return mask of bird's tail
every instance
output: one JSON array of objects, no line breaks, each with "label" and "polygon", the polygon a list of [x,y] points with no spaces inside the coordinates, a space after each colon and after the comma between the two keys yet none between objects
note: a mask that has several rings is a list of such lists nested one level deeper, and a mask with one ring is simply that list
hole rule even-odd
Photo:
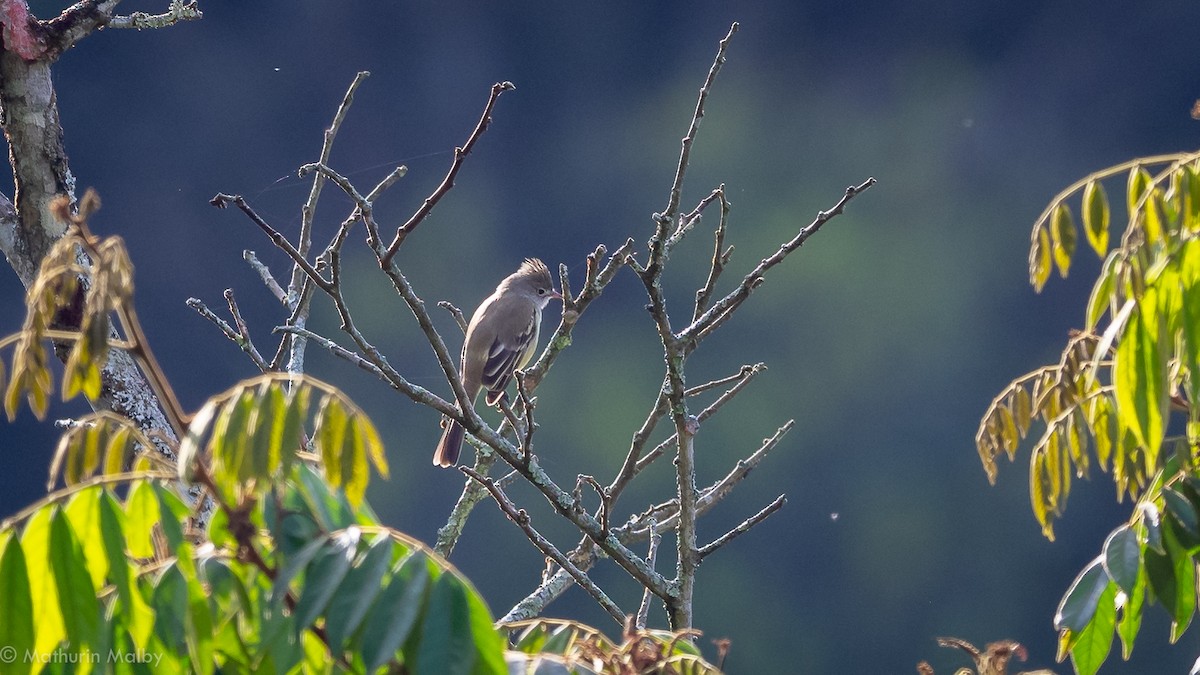
[{"label": "bird's tail", "polygon": [[451,467],[457,463],[466,430],[456,422],[448,420],[446,428],[438,444],[433,457],[433,464],[442,467]]}]

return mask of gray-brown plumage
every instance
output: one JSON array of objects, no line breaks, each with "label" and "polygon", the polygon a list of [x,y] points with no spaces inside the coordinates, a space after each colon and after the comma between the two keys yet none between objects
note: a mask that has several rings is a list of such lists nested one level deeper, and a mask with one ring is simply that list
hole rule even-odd
[{"label": "gray-brown plumage", "polygon": [[[466,392],[473,402],[483,388],[487,390],[486,402],[494,406],[502,397],[514,371],[524,367],[536,352],[542,311],[551,299],[562,299],[554,289],[551,275],[545,264],[537,259],[527,259],[516,272],[504,279],[492,294],[476,310],[468,326],[461,358],[460,373]],[[456,465],[465,431],[457,422],[449,420],[432,458],[435,465],[446,467]]]}]

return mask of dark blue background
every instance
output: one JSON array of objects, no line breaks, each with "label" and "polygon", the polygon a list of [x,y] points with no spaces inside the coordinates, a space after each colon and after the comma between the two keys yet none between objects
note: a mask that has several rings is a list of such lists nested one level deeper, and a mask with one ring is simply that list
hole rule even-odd
[{"label": "dark blue background", "polygon": [[[514,81],[454,189],[405,247],[398,261],[427,302],[448,299],[468,311],[527,255],[568,264],[578,285],[584,255],[597,244],[647,239],[653,212],[663,208],[697,90],[731,21],[742,22],[702,124],[683,201],[689,207],[723,181],[734,204],[729,241],[737,247],[727,285],[836,200],[845,186],[873,175],[880,181],[774,274],[732,322],[698,351],[689,365],[692,384],[733,372],[743,363],[766,360],[770,370],[698,436],[700,483],[708,484],[790,417],[798,423],[771,458],[702,524],[701,538],[713,538],[785,491],[786,509],[705,562],[698,581],[697,623],[710,637],[731,637],[730,672],[910,672],[923,657],[948,674],[964,662],[932,641],[942,634],[983,642],[1010,637],[1029,646],[1031,668],[1054,666],[1052,616],[1061,593],[1127,514],[1106,474],[1076,486],[1056,543],[1043,540],[1029,510],[1025,454],[989,489],[975,453],[972,434],[988,402],[1010,379],[1054,359],[1081,313],[1097,264],[1084,252],[1071,277],[1034,296],[1024,271],[1030,225],[1054,193],[1089,172],[1131,157],[1194,148],[1200,125],[1187,116],[1200,84],[1195,48],[1200,6],[1193,2],[1022,2],[716,3],[401,3],[305,2],[201,2],[204,20],[161,31],[101,32],[63,56],[55,74],[68,152],[81,187],[95,186],[105,202],[93,229],[125,237],[137,268],[138,307],[160,360],[189,408],[255,371],[241,353],[183,303],[192,295],[221,310],[223,289],[233,287],[261,349],[273,353],[269,330],[285,316],[240,257],[251,247],[282,276],[286,261],[243,216],[206,205],[217,191],[244,194],[277,228],[294,233],[308,188],[294,170],[317,157],[323,131],[356,70],[370,71],[338,139],[331,163],[366,189],[400,162],[411,170],[376,206],[386,230],[403,221],[440,180],[496,80]],[[578,472],[612,477],[660,382],[661,356],[637,281],[625,271],[577,329],[576,339],[541,390],[539,453],[551,474],[567,485]],[[461,476],[429,466],[438,417],[314,348],[310,371],[347,389],[373,415],[387,444],[394,477],[372,485],[368,498],[390,525],[430,541],[459,491]],[[476,513],[454,558],[500,615],[537,583],[541,557],[489,503]],[[413,382],[449,391],[408,312],[359,247],[346,283],[359,326]],[[0,435],[0,514],[10,513],[40,495],[55,433],[25,412]],[[1184,672],[1199,651],[1195,630],[1168,648],[1166,621],[1150,611],[1132,664],[1110,663],[1105,673]],[[667,279],[669,300],[681,317],[703,275],[712,235],[699,230],[675,252]],[[665,462],[624,495],[621,516],[674,492]],[[575,539],[531,490],[512,491],[547,535],[568,547]],[[548,612],[616,628],[575,588]],[[329,236],[350,205],[328,186],[318,216],[319,236]],[[626,607],[639,595],[624,573],[605,563],[595,576]],[[0,281],[9,331],[19,328],[21,289],[12,274]],[[317,328],[340,340],[328,304],[318,301]],[[122,3],[122,11],[163,9],[156,1]],[[34,13],[51,16],[61,3],[32,2]],[[443,334],[458,339],[448,315],[438,314]],[[62,404],[51,415],[67,417],[80,409]]]}]

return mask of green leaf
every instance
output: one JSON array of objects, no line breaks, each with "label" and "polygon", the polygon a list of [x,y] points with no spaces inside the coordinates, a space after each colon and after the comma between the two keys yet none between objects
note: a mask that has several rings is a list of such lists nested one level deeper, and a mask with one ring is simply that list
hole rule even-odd
[{"label": "green leaf", "polygon": [[1148,288],[1136,311],[1131,314],[1117,347],[1114,366],[1114,385],[1119,428],[1129,430],[1145,452],[1146,474],[1152,474],[1157,468],[1158,454],[1163,440],[1168,402],[1165,363],[1160,347],[1153,298],[1155,290]]},{"label": "green leaf", "polygon": [[482,596],[468,585],[466,594],[470,619],[470,625],[477,658],[474,673],[502,674],[507,672],[504,657],[507,642],[496,628],[494,618],[484,602]]},{"label": "green leaf", "polygon": [[151,484],[147,481],[138,481],[133,486],[127,499],[125,508],[126,520],[125,526],[126,544],[132,557],[148,559],[153,558],[155,553],[153,545],[152,534],[153,529],[160,519],[159,501]]},{"label": "green leaf", "polygon": [[437,673],[445,675],[469,675],[475,663],[475,654],[466,587],[450,573],[443,573],[435,582],[431,590],[413,665],[415,673]]},{"label": "green leaf", "polygon": [[1089,298],[1085,320],[1085,328],[1090,331],[1094,331],[1105,311],[1114,304],[1114,294],[1117,284],[1117,270],[1118,253],[1114,252],[1105,259],[1100,273],[1093,287]]},{"label": "green leaf", "polygon": [[172,563],[163,569],[155,585],[151,603],[156,615],[154,634],[165,644],[179,655],[186,655],[188,639],[186,619],[189,609],[189,595],[187,581],[176,565]]},{"label": "green leaf", "polygon": [[1073,646],[1070,651],[1077,675],[1094,675],[1106,659],[1111,649],[1116,621],[1116,610],[1115,606],[1116,586],[1110,582],[1104,588],[1098,599],[1096,611],[1089,623],[1075,637]]},{"label": "green leaf", "polygon": [[282,387],[277,383],[268,381],[260,385],[258,400],[253,419],[254,435],[249,448],[253,476],[257,479],[268,479],[280,465],[280,444],[283,432],[287,405]]},{"label": "green leaf", "polygon": [[1050,238],[1048,230],[1044,227],[1038,227],[1031,249],[1029,259],[1030,281],[1036,292],[1040,292],[1044,286],[1050,275],[1052,267]]},{"label": "green leaf", "polygon": [[225,471],[216,478],[226,481],[226,485],[240,484],[252,477],[253,461],[248,447],[251,434],[249,426],[257,401],[257,393],[253,388],[245,387],[239,394],[236,399],[227,403],[216,423],[213,436],[210,442],[214,460],[219,457],[221,461],[214,461],[214,466],[222,467]]},{"label": "green leaf", "polygon": [[108,575],[117,592],[117,599],[130,637],[139,648],[147,650],[154,625],[154,614],[136,586],[125,551],[124,522],[125,515],[113,496],[105,491],[101,496],[99,504],[100,525],[99,530],[108,562]]},{"label": "green leaf", "polygon": [[213,672],[215,663],[213,652],[213,622],[207,592],[194,573],[193,566],[193,575],[188,578],[188,610],[186,616],[186,625],[188,636],[187,644],[189,656],[191,660],[191,672],[208,674]]},{"label": "green leaf", "polygon": [[1152,180],[1150,174],[1144,167],[1138,166],[1131,170],[1127,183],[1127,208],[1132,217],[1136,210],[1139,202],[1146,191]]},{"label": "green leaf", "polygon": [[1140,629],[1145,604],[1147,577],[1145,567],[1141,566],[1139,570],[1131,593],[1128,594],[1121,609],[1121,616],[1117,626],[1117,631],[1122,643],[1122,654],[1126,661],[1131,656],[1136,637]]},{"label": "green leaf", "polygon": [[425,553],[415,552],[396,564],[396,569],[387,585],[370,610],[361,635],[361,653],[368,672],[373,672],[391,659],[401,645],[405,643],[424,608],[431,577]]},{"label": "green leaf", "polygon": [[1055,630],[1069,630],[1073,633],[1079,634],[1091,621],[1097,610],[1098,604],[1111,582],[1103,566],[1101,558],[1097,558],[1081,571],[1060,603],[1054,619]]},{"label": "green leaf", "polygon": [[347,482],[351,479],[353,474],[343,476],[343,464],[342,455],[348,451],[344,443],[348,418],[345,408],[336,396],[327,395],[323,400],[317,414],[315,423],[314,436],[326,475],[331,485],[348,489]]},{"label": "green leaf", "polygon": [[1076,245],[1076,230],[1069,207],[1064,202],[1060,202],[1052,213],[1050,224],[1050,235],[1052,244],[1054,261],[1061,277],[1067,277],[1071,261]]},{"label": "green leaf", "polygon": [[1085,186],[1082,199],[1082,220],[1089,243],[1098,256],[1104,258],[1108,245],[1108,231],[1110,219],[1110,208],[1103,184],[1093,180]]},{"label": "green leaf", "polygon": [[279,442],[281,469],[286,475],[295,461],[297,451],[300,447],[303,431],[303,426],[309,409],[311,388],[307,386],[297,385],[292,388],[287,400],[287,406]]},{"label": "green leaf", "polygon": [[210,399],[193,417],[186,434],[181,442],[177,455],[177,467],[180,478],[184,483],[190,484],[194,482],[194,475],[196,464],[201,461],[200,454],[202,443],[217,412],[218,406],[215,400]]},{"label": "green leaf", "polygon": [[1104,544],[1103,552],[1104,568],[1110,578],[1127,594],[1133,592],[1139,576],[1141,565],[1141,547],[1138,542],[1136,533],[1127,525],[1123,525],[1111,533]]},{"label": "green leaf", "polygon": [[[0,596],[3,600],[0,604],[0,646],[13,648],[22,655],[33,648],[35,642],[34,609],[25,557],[19,539],[9,538],[3,548],[3,552],[0,556]],[[14,663],[13,667],[20,668],[20,672],[28,672],[28,664],[22,668]]]},{"label": "green leaf", "polygon": [[293,612],[297,630],[302,630],[310,626],[325,609],[333,595],[337,591],[348,571],[356,555],[358,543],[361,537],[361,532],[356,526],[335,534],[307,567],[303,587]]},{"label": "green leaf", "polygon": [[1165,208],[1162,190],[1158,188],[1153,188],[1144,201],[1142,212],[1142,228],[1147,244],[1154,244],[1162,240],[1167,230],[1164,213]]},{"label": "green leaf", "polygon": [[101,609],[84,560],[83,553],[63,511],[57,510],[51,518],[50,531],[50,564],[53,571],[59,603],[69,640],[74,644],[95,647],[99,646],[101,623]]},{"label": "green leaf", "polygon": [[287,557],[283,567],[274,580],[271,593],[272,602],[279,604],[288,591],[289,584],[299,575],[330,541],[329,536],[323,534],[309,542],[295,553]]},{"label": "green leaf", "polygon": [[1173,488],[1165,488],[1162,493],[1167,511],[1183,529],[1182,534],[1188,534],[1192,539],[1200,537],[1200,518],[1191,502],[1182,494]]},{"label": "green leaf", "polygon": [[100,530],[100,500],[102,493],[101,487],[93,485],[72,496],[64,511],[74,533],[83,533],[79,541],[93,588],[103,588],[108,571],[109,563],[105,553],[103,539],[90,535]]},{"label": "green leaf", "polygon": [[323,529],[330,531],[346,528],[356,523],[354,511],[344,493],[330,489],[330,484],[308,465],[302,465],[298,473],[300,493],[305,503],[310,509]]},{"label": "green leaf", "polygon": [[[1164,539],[1176,583],[1175,588],[1176,596],[1171,609],[1172,621],[1171,642],[1174,643],[1185,632],[1191,621],[1196,609],[1197,600],[1196,589],[1196,564],[1192,557],[1179,545],[1174,525],[1168,520],[1163,529]],[[1166,607],[1167,601],[1159,596]]]},{"label": "green leaf", "polygon": [[347,573],[337,592],[332,598],[326,611],[326,635],[330,648],[334,654],[340,654],[347,638],[356,631],[372,604],[382,591],[382,581],[391,564],[392,538],[386,534],[381,534],[375,539]]},{"label": "green leaf", "polygon": [[46,654],[53,650],[67,635],[58,598],[56,581],[50,563],[50,524],[51,514],[55,509],[43,508],[36,511],[26,524],[21,539],[27,567],[34,614],[37,618],[36,629],[35,651],[39,654]]}]

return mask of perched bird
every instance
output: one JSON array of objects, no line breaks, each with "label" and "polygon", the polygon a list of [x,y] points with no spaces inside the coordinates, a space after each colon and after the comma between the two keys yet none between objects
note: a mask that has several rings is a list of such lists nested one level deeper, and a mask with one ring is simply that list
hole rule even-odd
[{"label": "perched bird", "polygon": [[[503,280],[492,294],[476,309],[467,329],[461,358],[460,375],[466,392],[473,403],[482,389],[487,388],[486,402],[491,406],[500,401],[515,370],[523,368],[532,358],[537,347],[542,311],[552,299],[563,299],[554,289],[550,271],[540,259],[526,259],[518,270]],[[456,465],[466,430],[458,423],[449,419],[433,456],[433,464],[444,467]]]}]

